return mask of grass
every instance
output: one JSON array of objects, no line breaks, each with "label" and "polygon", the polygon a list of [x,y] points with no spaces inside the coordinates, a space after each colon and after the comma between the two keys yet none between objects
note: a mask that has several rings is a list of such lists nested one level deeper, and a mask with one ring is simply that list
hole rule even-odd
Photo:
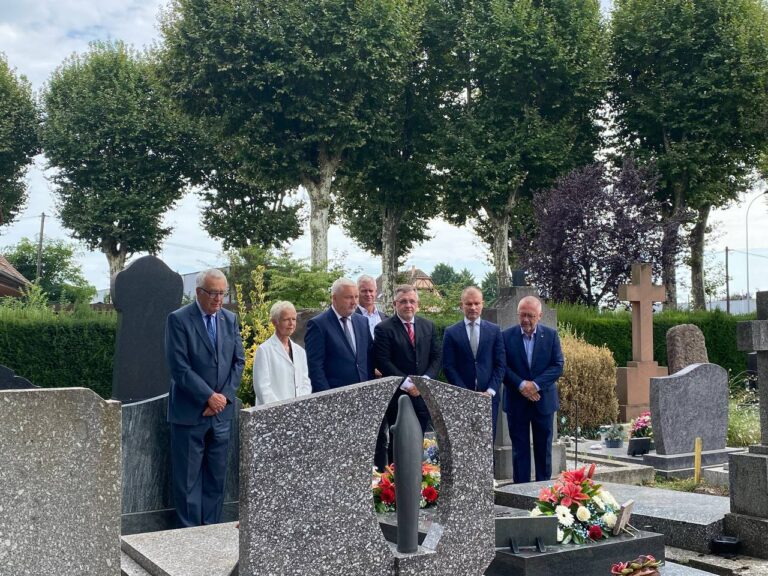
[{"label": "grass", "polygon": [[677,478],[665,478],[657,475],[652,483],[646,483],[645,486],[679,491],[724,496],[729,496],[729,490],[727,486],[721,486],[711,485],[703,481],[697,484],[693,478],[675,479]]},{"label": "grass", "polygon": [[729,415],[727,441],[727,446],[732,447],[746,447],[760,442],[760,427],[758,405],[754,391],[748,391],[739,394],[729,400]]}]

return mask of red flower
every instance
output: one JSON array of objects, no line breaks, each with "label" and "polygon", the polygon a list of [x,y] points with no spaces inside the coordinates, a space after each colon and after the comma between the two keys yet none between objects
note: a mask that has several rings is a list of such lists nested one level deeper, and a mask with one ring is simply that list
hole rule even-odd
[{"label": "red flower", "polygon": [[586,469],[587,468],[583,467],[575,470],[565,471],[562,474],[562,478],[566,481],[571,483],[580,484],[588,477],[586,473]]},{"label": "red flower", "polygon": [[581,491],[581,486],[573,483],[567,483],[562,490],[562,497],[561,504],[564,506],[569,507],[573,504],[589,500],[589,497]]},{"label": "red flower", "polygon": [[593,462],[590,466],[587,476],[590,479],[592,479],[596,468],[596,464]]},{"label": "red flower", "polygon": [[611,574],[618,575],[622,575],[624,570],[629,567],[629,562],[620,562],[613,565],[611,570]]},{"label": "red flower", "polygon": [[557,495],[556,495],[552,489],[548,488],[542,488],[539,494],[539,501],[546,502],[557,503],[558,499]]},{"label": "red flower", "polygon": [[438,493],[436,489],[432,486],[426,486],[422,491],[422,495],[429,504],[435,503],[438,498]]},{"label": "red flower", "polygon": [[381,501],[385,504],[389,505],[394,504],[395,500],[395,493],[394,489],[391,485],[387,485],[382,487],[380,495]]},{"label": "red flower", "polygon": [[598,540],[603,537],[603,533],[599,525],[591,525],[588,530],[588,537],[593,540]]}]

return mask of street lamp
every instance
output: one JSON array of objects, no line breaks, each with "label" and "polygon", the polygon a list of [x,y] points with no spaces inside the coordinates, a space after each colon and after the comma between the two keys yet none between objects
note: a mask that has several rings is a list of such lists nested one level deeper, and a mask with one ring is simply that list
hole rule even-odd
[{"label": "street lamp", "polygon": [[768,193],[768,190],[765,190],[753,198],[748,205],[745,218],[746,248],[746,269],[747,291],[747,314],[751,311],[750,282],[749,273],[749,222],[748,217],[750,208],[755,201]]}]

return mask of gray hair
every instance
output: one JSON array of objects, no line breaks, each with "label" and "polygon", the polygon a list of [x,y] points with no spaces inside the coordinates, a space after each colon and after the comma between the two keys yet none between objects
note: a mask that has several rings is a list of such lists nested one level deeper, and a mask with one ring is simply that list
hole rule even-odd
[{"label": "gray hair", "polygon": [[196,277],[196,287],[201,288],[204,286],[205,282],[208,278],[219,279],[223,279],[227,281],[225,274],[220,270],[215,268],[204,270],[198,273]]},{"label": "gray hair", "polygon": [[483,297],[483,294],[481,289],[475,286],[469,286],[465,288],[464,288],[461,294],[460,300],[463,302],[468,293],[472,291],[476,291],[480,296],[482,301]]},{"label": "gray hair", "polygon": [[413,292],[416,294],[416,299],[419,300],[417,289],[413,285],[407,284],[398,285],[395,289],[395,300],[397,300],[399,295],[408,293]]},{"label": "gray hair", "polygon": [[376,288],[376,280],[372,277],[368,275],[362,275],[357,279],[357,283],[358,289],[363,283],[370,282],[374,284],[374,288]]},{"label": "gray hair", "polygon": [[542,304],[540,299],[531,295],[529,295],[522,298],[518,303],[517,308],[518,313],[522,306],[526,304],[532,304],[536,308],[538,312],[542,312]]},{"label": "gray hair", "polygon": [[291,311],[296,312],[295,306],[291,302],[287,301],[278,301],[271,306],[270,313],[270,319],[273,323],[277,323],[281,316],[284,311]]},{"label": "gray hair", "polygon": [[341,277],[334,281],[331,287],[331,294],[335,295],[339,293],[342,287],[347,286],[357,287],[357,284],[353,281],[345,277]]}]

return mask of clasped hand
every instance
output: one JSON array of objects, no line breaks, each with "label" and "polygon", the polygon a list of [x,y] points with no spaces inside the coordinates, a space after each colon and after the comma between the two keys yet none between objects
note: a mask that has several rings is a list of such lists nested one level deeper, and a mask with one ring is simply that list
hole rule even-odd
[{"label": "clasped hand", "polygon": [[526,398],[530,401],[540,401],[540,395],[533,381],[523,381],[523,385],[520,389],[520,393]]},{"label": "clasped hand", "polygon": [[207,405],[203,413],[203,416],[212,416],[218,414],[223,411],[226,407],[227,403],[227,399],[223,394],[214,392],[207,401]]}]

